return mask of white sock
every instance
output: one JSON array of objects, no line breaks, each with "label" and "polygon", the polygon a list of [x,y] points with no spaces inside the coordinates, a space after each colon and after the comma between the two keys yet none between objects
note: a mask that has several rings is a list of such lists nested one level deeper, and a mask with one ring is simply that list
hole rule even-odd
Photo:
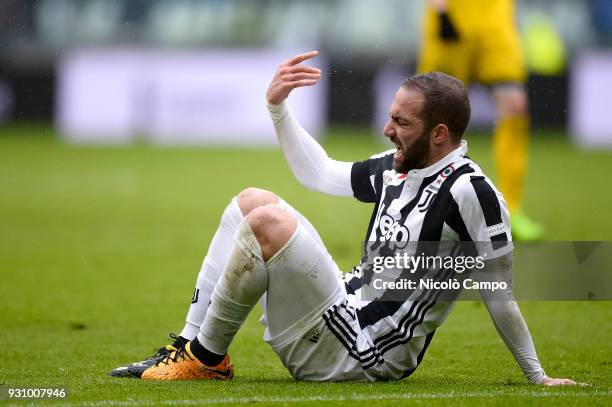
[{"label": "white sock", "polygon": [[209,306],[212,292],[224,269],[234,243],[233,237],[240,223],[244,218],[235,197],[226,208],[221,218],[220,224],[210,244],[208,252],[205,257],[200,271],[198,275],[192,303],[187,314],[186,323],[180,335],[189,340],[194,339],[199,331]]},{"label": "white sock", "polygon": [[222,276],[215,287],[211,302],[200,331],[197,335],[198,340],[207,350],[221,355],[226,354],[230,344],[236,333],[247,317],[251,310],[266,290],[268,285],[268,275],[260,246],[247,221],[243,220],[236,232],[234,245]]}]

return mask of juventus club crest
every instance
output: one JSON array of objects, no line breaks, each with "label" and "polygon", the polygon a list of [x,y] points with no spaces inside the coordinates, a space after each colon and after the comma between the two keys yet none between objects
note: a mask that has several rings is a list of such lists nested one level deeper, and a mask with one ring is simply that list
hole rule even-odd
[{"label": "juventus club crest", "polygon": [[447,166],[431,184],[427,186],[423,193],[421,201],[418,203],[417,207],[421,213],[427,211],[432,203],[434,198],[438,192],[443,182],[454,172],[455,168],[451,165]]}]

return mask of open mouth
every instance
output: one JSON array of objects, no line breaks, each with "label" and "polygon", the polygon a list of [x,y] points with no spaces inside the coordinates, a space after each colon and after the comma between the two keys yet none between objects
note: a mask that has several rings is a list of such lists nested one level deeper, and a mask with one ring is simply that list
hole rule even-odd
[{"label": "open mouth", "polygon": [[391,140],[395,145],[396,146],[396,150],[394,154],[394,161],[398,163],[402,163],[404,159],[404,152],[402,147],[397,141],[393,140]]}]

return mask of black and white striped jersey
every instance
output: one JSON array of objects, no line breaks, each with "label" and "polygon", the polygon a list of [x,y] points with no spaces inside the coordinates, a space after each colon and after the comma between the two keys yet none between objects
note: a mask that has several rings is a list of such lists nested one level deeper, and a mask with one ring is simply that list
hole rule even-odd
[{"label": "black and white striped jersey", "polygon": [[450,240],[484,242],[491,241],[491,251],[489,255],[497,256],[507,253],[512,246],[505,243],[511,240],[508,213],[502,195],[485,175],[477,164],[466,156],[467,144],[464,140],[461,146],[433,165],[423,169],[410,171],[406,174],[398,173],[392,169],[394,149],[374,156],[367,160],[353,164],[351,179],[354,196],[362,202],[375,203],[365,239],[367,241],[431,241]]},{"label": "black and white striped jersey", "polygon": [[[388,255],[393,255],[394,248],[400,248],[411,242],[437,242],[441,241],[478,242],[474,246],[479,255],[492,258],[506,254],[512,250],[511,235],[508,210],[501,194],[476,163],[466,156],[467,144],[464,140],[461,146],[430,167],[410,171],[405,175],[392,169],[394,149],[374,156],[367,160],[353,164],[351,178],[354,195],[360,201],[375,204],[365,238],[363,262],[344,277],[348,300],[328,310],[324,316],[329,328],[347,348],[352,356],[360,361],[365,370],[384,362],[385,375],[398,378],[406,376],[416,369],[437,327],[441,325],[453,307],[453,301],[438,301],[439,295],[435,290],[417,290],[401,301],[388,299],[385,291],[375,298],[362,299],[362,288],[372,280],[373,274],[367,262],[369,251],[386,249]],[[362,333],[356,332],[357,323]]]}]

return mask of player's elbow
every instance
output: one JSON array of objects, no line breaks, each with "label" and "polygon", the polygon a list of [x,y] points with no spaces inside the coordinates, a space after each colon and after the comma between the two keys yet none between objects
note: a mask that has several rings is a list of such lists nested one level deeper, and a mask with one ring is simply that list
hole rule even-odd
[{"label": "player's elbow", "polygon": [[305,179],[299,179],[298,177],[298,182],[303,186],[308,189],[317,192],[321,192],[320,187],[319,188],[320,183],[316,180],[310,179],[311,178]]},{"label": "player's elbow", "polygon": [[309,170],[303,170],[292,168],[293,175],[300,184],[308,189],[318,192],[320,192],[320,188],[321,180],[320,182],[321,172],[313,168]]}]

